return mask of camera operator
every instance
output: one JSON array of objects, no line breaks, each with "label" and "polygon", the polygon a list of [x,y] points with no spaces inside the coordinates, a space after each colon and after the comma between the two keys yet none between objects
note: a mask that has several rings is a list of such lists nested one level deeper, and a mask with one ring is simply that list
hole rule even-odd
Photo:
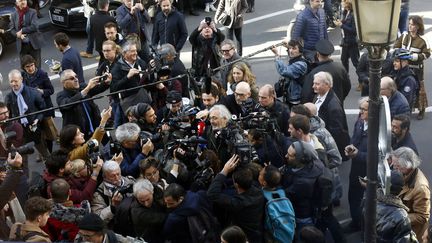
[{"label": "camera operator", "polygon": [[169,91],[166,98],[166,106],[161,109],[160,108],[157,112],[157,118],[158,124],[162,122],[163,123],[164,123],[168,122],[171,118],[175,118],[179,116],[181,111],[182,111],[183,105],[182,97],[181,93],[180,93],[176,91]]},{"label": "camera operator", "polygon": [[[15,157],[11,159],[11,154],[8,154],[7,161],[5,166],[6,171],[5,178],[0,179],[1,184],[0,185],[0,209],[3,209],[10,200],[13,193],[20,182],[23,175],[23,163],[22,156],[18,153],[16,153]],[[0,222],[0,226],[2,226],[0,232],[0,239],[8,239],[10,233],[2,227],[5,226],[6,228],[6,222],[4,221]]]},{"label": "camera operator", "polygon": [[91,138],[86,142],[84,136],[79,127],[75,125],[68,125],[64,126],[60,133],[60,147],[69,153],[69,160],[81,159],[86,160],[88,163],[90,159],[89,154],[89,142],[95,140],[100,144],[102,140],[105,133],[105,125],[108,120],[111,116],[111,107],[107,108],[109,109],[104,109],[101,114],[101,118],[99,127],[97,127],[93,134]]},{"label": "camera operator", "polygon": [[[24,85],[22,76],[20,71],[16,69],[10,71],[8,75],[11,91],[11,92],[6,95],[5,102],[10,113],[10,118],[21,116],[30,113],[45,109],[45,102],[43,99],[41,94],[35,89]],[[24,117],[19,120],[19,123],[23,126],[24,136],[23,136],[26,143],[33,141],[35,142],[35,146],[43,159],[47,158],[50,155],[45,141],[42,136],[40,125],[44,117],[43,112],[38,114]]]},{"label": "camera operator", "polygon": [[211,126],[206,129],[205,137],[208,141],[207,148],[217,152],[218,156],[221,161],[227,161],[230,157],[228,149],[228,145],[225,137],[223,134],[225,129],[227,128],[232,116],[228,109],[223,105],[214,105],[210,110],[209,114],[209,118]]},{"label": "camera operator", "polygon": [[[101,83],[100,80],[101,76],[97,76],[90,79],[87,85],[84,83],[80,84],[74,71],[70,69],[65,69],[59,77],[64,89],[57,94],[57,104],[61,106],[88,98],[103,92],[109,87],[109,80]],[[100,124],[100,110],[93,100],[89,100],[76,104],[62,107],[60,110],[62,114],[63,122],[62,126],[73,124],[79,127],[81,132],[84,133],[84,138],[89,139]]]},{"label": "camera operator", "polygon": [[201,21],[198,27],[193,30],[189,37],[189,41],[192,46],[192,68],[195,72],[195,77],[199,78],[206,76],[208,72],[208,68],[214,69],[220,66],[220,60],[221,58],[219,54],[221,42],[225,39],[225,35],[223,34],[221,30],[217,29],[215,24],[210,17],[205,17],[205,19]]},{"label": "camera operator", "polygon": [[284,165],[284,156],[287,149],[291,142],[288,138],[284,137],[285,139],[280,144],[271,136],[265,131],[261,131],[258,129],[253,128],[248,130],[248,139],[251,144],[255,149],[257,153],[259,160],[259,164],[263,166],[266,164],[270,164],[278,168]]},{"label": "camera operator", "polygon": [[131,176],[138,179],[140,173],[140,169],[139,167],[140,161],[144,159],[152,153],[154,149],[154,145],[150,139],[145,140],[140,137],[141,129],[137,124],[133,123],[125,123],[118,127],[116,131],[116,137],[117,141],[121,144],[121,149],[123,156],[123,160],[120,164],[122,175],[127,176]]},{"label": "camera operator", "polygon": [[[0,149],[0,157],[5,158],[7,157],[8,148],[13,145],[16,148],[20,147],[23,143],[23,130],[22,126],[17,122],[19,121],[10,121],[6,123],[0,123],[1,134],[0,143],[1,144]],[[5,103],[1,102],[0,103],[0,122],[2,122],[9,119],[9,112],[8,108]],[[7,134],[12,132],[16,133],[15,134],[15,136],[7,138],[6,135]]]},{"label": "camera operator", "polygon": [[157,131],[157,117],[154,110],[149,104],[145,103],[139,103],[135,105],[130,107],[126,112],[127,117],[129,122],[135,123],[140,127],[141,131],[147,131],[151,133],[156,133]]},{"label": "camera operator", "polygon": [[251,88],[249,84],[247,82],[241,81],[236,85],[235,92],[232,94],[226,96],[220,103],[224,105],[228,108],[232,115],[236,115],[238,117],[243,117],[247,115],[248,113],[252,111],[253,107],[255,107],[256,103],[251,97]]},{"label": "camera operator", "polygon": [[[273,86],[269,84],[266,84],[260,88],[259,93],[259,102],[260,108],[264,108],[270,115],[270,119],[276,119],[278,127],[278,131],[282,133],[286,136],[289,136],[288,127],[288,120],[290,117],[290,111],[287,105],[283,103],[276,98],[276,94]],[[258,108],[257,111],[261,111]]]},{"label": "camera operator", "polygon": [[134,178],[130,177],[122,176],[119,164],[114,161],[106,161],[103,165],[102,169],[103,175],[103,181],[98,187],[96,191],[93,196],[92,205],[92,212],[93,212],[100,216],[107,225],[110,226],[113,224],[112,220],[116,211],[116,207],[119,206],[122,201],[125,197],[132,197]]},{"label": "camera operator", "polygon": [[151,92],[153,103],[153,107],[157,110],[162,109],[166,104],[166,98],[169,91],[176,91],[180,93],[182,92],[182,86],[181,82],[177,79],[175,79],[167,81],[166,80],[170,79],[172,78],[171,73],[171,68],[167,65],[160,67],[156,74],[157,81],[165,81],[167,82],[161,83],[159,83],[159,84],[148,87],[148,88]]}]

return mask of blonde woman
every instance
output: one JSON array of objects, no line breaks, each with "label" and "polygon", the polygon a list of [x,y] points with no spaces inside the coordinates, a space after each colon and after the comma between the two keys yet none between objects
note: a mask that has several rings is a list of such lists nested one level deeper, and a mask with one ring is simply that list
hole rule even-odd
[{"label": "blonde woman", "polygon": [[256,77],[251,71],[247,64],[243,62],[238,62],[234,64],[233,64],[232,68],[228,76],[227,83],[228,81],[227,88],[227,95],[231,94],[234,92],[236,84],[242,81],[246,82],[250,85],[251,89],[251,96],[253,100],[257,101],[258,99],[258,88],[256,84]]}]

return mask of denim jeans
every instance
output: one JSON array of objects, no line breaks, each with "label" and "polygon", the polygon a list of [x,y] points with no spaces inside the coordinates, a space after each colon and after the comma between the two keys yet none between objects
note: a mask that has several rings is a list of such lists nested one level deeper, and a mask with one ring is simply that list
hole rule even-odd
[{"label": "denim jeans", "polygon": [[94,41],[94,35],[92,31],[91,32],[90,23],[90,15],[87,19],[86,29],[87,37],[87,45],[86,52],[92,54],[93,52],[95,39]]},{"label": "denim jeans", "polygon": [[409,5],[407,4],[405,4],[401,6],[400,16],[398,26],[399,33],[402,34],[408,30],[407,28],[409,12]]},{"label": "denim jeans", "polygon": [[237,51],[240,56],[242,56],[242,29],[241,27],[239,28],[227,28],[226,33],[226,37],[234,41],[234,34],[235,36],[238,44],[237,45]]}]

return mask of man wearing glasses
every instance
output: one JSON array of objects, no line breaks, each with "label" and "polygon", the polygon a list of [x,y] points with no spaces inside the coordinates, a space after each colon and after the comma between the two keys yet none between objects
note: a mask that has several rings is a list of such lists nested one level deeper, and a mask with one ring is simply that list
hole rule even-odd
[{"label": "man wearing glasses", "polygon": [[[232,62],[241,58],[236,49],[235,48],[235,42],[229,39],[225,39],[221,44],[220,53],[221,51],[222,58],[221,62],[221,66],[225,66],[221,69],[221,81],[222,87],[227,87],[227,80],[229,73],[232,68],[232,64],[228,65],[227,64]],[[251,68],[249,64],[245,61],[242,61],[247,64],[249,68]]]},{"label": "man wearing glasses", "polygon": [[63,87],[63,91],[60,91],[57,95],[57,105],[62,106],[60,110],[62,114],[63,122],[62,126],[73,124],[79,126],[82,133],[84,133],[85,140],[88,140],[99,125],[100,118],[100,111],[97,105],[92,100],[84,101],[68,106],[65,105],[91,97],[104,91],[110,86],[100,82],[101,76],[97,76],[89,80],[88,84],[83,83],[79,83],[77,74],[72,69],[67,69],[62,72],[60,76],[60,80]]},{"label": "man wearing glasses", "polygon": [[246,82],[242,81],[237,84],[235,90],[234,94],[229,95],[224,98],[221,102],[221,104],[225,105],[231,113],[232,115],[236,115],[238,117],[243,117],[247,115],[248,113],[252,111],[256,104],[256,103],[251,97],[251,90],[250,85]]}]

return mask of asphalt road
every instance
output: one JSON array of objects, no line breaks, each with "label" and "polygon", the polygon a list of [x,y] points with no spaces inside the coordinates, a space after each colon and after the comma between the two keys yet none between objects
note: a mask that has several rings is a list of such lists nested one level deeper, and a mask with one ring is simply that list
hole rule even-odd
[{"label": "asphalt road", "polygon": [[[261,1],[257,0],[255,7],[256,11],[245,15],[246,24],[243,28],[244,49],[243,53],[246,55],[257,51],[279,42],[286,34],[286,29],[289,22],[296,14],[292,9],[293,0],[283,0]],[[432,114],[428,112],[423,121],[418,121],[413,114],[411,131],[416,142],[421,157],[424,161],[421,168],[430,181],[432,177],[432,166],[428,158],[432,158],[432,152],[430,148],[432,120]],[[275,70],[271,51],[266,51],[248,59],[257,78],[258,85],[277,82],[278,76]],[[345,101],[348,123],[351,131],[357,117],[358,100],[361,94],[355,91],[357,84],[357,77],[351,65],[350,72],[352,90]],[[0,86],[3,93],[8,92],[7,73],[14,68],[19,68],[19,60],[14,46],[12,43],[0,61],[0,72],[5,79]],[[422,0],[411,0],[411,14],[418,14],[424,16],[427,37],[432,44],[432,11],[423,11],[427,9],[432,9],[432,2]],[[341,206],[334,211],[342,223],[348,222],[349,215],[347,200],[348,175],[350,166],[350,161],[341,166],[341,176],[344,187],[344,195]],[[49,28],[44,32],[45,44],[42,50],[42,60],[51,59],[61,60],[61,53],[56,50],[53,43],[52,36],[60,30]],[[86,33],[69,33],[71,40],[71,45],[79,50],[85,50],[86,42]],[[186,20],[189,33],[194,29],[205,16],[215,16],[212,14],[201,13],[198,17],[186,15]],[[83,59],[85,72],[85,76],[87,80],[94,75],[97,59]],[[181,53],[181,58],[187,67],[190,67],[191,45],[187,42]],[[432,93],[432,84],[428,81],[431,76],[431,62],[429,59],[426,63],[426,87],[428,95]],[[329,32],[330,40],[335,44],[340,42],[340,30],[334,29]],[[61,89],[58,77],[54,75],[51,79],[57,93]],[[360,242],[359,234],[350,236],[350,242]],[[48,18],[47,9],[43,9],[44,17],[40,22],[46,22]],[[335,45],[336,50],[333,59],[339,59],[339,47]],[[107,105],[107,100],[98,100],[98,104],[102,107]],[[41,166],[36,164],[35,169],[40,170]],[[60,118],[56,118],[57,122],[60,125]],[[43,66],[44,70],[48,70],[47,66]],[[426,111],[431,111],[430,106]]]}]

